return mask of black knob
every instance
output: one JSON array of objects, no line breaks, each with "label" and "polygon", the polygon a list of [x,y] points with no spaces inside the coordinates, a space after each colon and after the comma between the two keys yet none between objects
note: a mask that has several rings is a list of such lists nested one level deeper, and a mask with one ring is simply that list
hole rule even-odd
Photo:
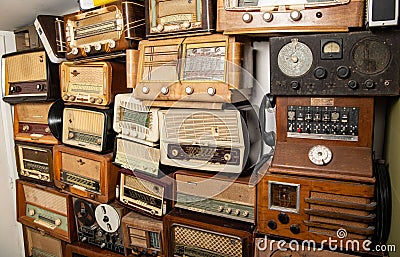
[{"label": "black knob", "polygon": [[358,88],[358,84],[357,81],[353,80],[350,80],[347,84],[347,85],[349,88],[354,90]]},{"label": "black knob", "polygon": [[16,92],[16,87],[14,86],[10,86],[9,91],[11,93]]},{"label": "black knob", "polygon": [[373,80],[369,79],[364,82],[364,83],[367,89],[373,89],[375,86],[375,82]]},{"label": "black knob", "polygon": [[314,76],[318,79],[322,79],[326,78],[327,74],[327,70],[325,68],[321,67],[317,67],[314,71]]},{"label": "black knob", "polygon": [[278,220],[283,224],[288,224],[289,222],[289,216],[285,213],[279,213],[278,216]]},{"label": "black knob", "polygon": [[138,252],[138,248],[137,247],[133,247],[133,250],[136,254]]},{"label": "black knob", "polygon": [[269,228],[273,230],[277,229],[277,223],[273,220],[269,220],[267,224]]},{"label": "black knob", "polygon": [[300,83],[297,81],[292,81],[290,84],[290,86],[293,88],[291,89],[298,90],[300,87]]},{"label": "black knob", "polygon": [[36,89],[39,91],[43,91],[45,87],[44,86],[43,84],[38,84],[37,86],[36,84]]},{"label": "black knob", "polygon": [[294,234],[298,234],[300,233],[300,229],[299,225],[295,224],[292,224],[290,227],[290,231]]},{"label": "black knob", "polygon": [[350,69],[348,67],[344,66],[341,66],[337,68],[337,76],[342,79],[345,79],[349,77],[350,75]]}]

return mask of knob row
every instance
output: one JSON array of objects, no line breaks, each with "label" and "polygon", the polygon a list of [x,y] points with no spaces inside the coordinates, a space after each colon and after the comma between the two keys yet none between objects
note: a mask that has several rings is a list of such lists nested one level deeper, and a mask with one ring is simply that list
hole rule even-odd
[{"label": "knob row", "polygon": [[[292,21],[297,21],[301,20],[302,16],[301,12],[297,10],[294,10],[290,12],[289,16]],[[270,22],[272,21],[274,17],[272,12],[264,12],[262,15],[262,19],[266,22]],[[249,23],[253,21],[253,16],[251,13],[247,12],[242,15],[242,19],[245,23]]]},{"label": "knob row", "polygon": [[[101,98],[94,97],[90,97],[89,102],[93,104],[95,104],[93,103],[99,104],[103,103],[103,99]],[[77,99],[76,96],[72,95],[67,95],[67,94],[63,96],[63,100],[66,101],[75,101]],[[81,101],[83,101],[82,99]]]},{"label": "knob row", "polygon": [[[192,22],[188,21],[185,21],[180,24],[179,24],[181,28],[186,29],[188,29],[192,27]],[[161,32],[164,31],[165,27],[165,25],[161,23],[157,25],[156,30],[157,32]]]},{"label": "knob row", "polygon": [[[83,46],[83,49],[85,53],[89,53],[92,51],[92,47],[95,51],[100,51],[102,48],[102,44],[100,43],[96,43],[93,45],[87,45]],[[116,47],[116,43],[114,40],[110,40],[104,45],[107,45],[107,47],[111,48],[111,49]],[[75,55],[79,54],[79,50],[77,47],[73,47],[71,51],[71,54]]]},{"label": "knob row", "polygon": [[[50,181],[50,179],[49,175],[47,175],[39,174],[38,177],[38,179],[45,181]],[[21,175],[29,177],[30,175],[31,174],[27,171],[21,171],[20,173]]]},{"label": "knob row", "polygon": [[248,211],[242,211],[239,209],[232,210],[234,209],[228,207],[228,208],[223,207],[225,206],[219,206],[217,210],[222,213],[223,212],[225,212],[227,214],[233,214],[237,216],[243,215],[241,216],[246,217],[250,216]]},{"label": "knob row", "polygon": [[[9,92],[12,93],[17,92],[21,92],[22,90],[23,89],[19,86],[15,86],[13,85],[9,87]],[[37,91],[44,91],[45,89],[45,84],[37,84],[36,87]]]},{"label": "knob row", "polygon": [[[354,90],[359,88],[360,85],[359,84],[356,80],[349,80],[347,83],[347,87]],[[373,80],[369,79],[368,79],[362,84],[368,89],[374,89],[376,85],[376,84]],[[301,87],[301,83],[298,81],[291,81],[290,83],[290,87],[294,90],[299,90]]]},{"label": "knob row", "polygon": [[[216,93],[216,89],[214,87],[210,87],[207,89],[207,93],[211,96],[215,95]],[[186,94],[189,95],[193,94],[194,93],[194,89],[192,87],[188,86],[185,89]],[[169,93],[169,89],[166,87],[162,87],[160,90],[160,91],[163,95],[167,95]],[[144,86],[142,87],[142,91],[145,95],[146,94],[150,93],[150,88],[146,86]]]}]

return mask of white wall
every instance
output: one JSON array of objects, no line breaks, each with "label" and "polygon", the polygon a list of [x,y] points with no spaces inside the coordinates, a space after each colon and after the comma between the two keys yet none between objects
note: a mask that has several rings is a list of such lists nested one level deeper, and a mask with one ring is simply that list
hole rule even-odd
[{"label": "white wall", "polygon": [[[15,184],[15,179],[17,176],[15,161],[14,150],[12,113],[12,109],[10,105],[0,100],[0,166],[1,170],[0,177],[0,197],[2,205],[0,219],[0,256],[6,256],[13,257],[24,256],[23,239],[21,225],[16,222],[16,207]],[[15,51],[14,38],[14,34],[11,32],[6,32],[0,31],[0,54],[2,54]],[[4,76],[2,71],[2,79],[1,81],[2,95],[4,95]],[[3,63],[1,63],[1,69],[3,72]]]}]

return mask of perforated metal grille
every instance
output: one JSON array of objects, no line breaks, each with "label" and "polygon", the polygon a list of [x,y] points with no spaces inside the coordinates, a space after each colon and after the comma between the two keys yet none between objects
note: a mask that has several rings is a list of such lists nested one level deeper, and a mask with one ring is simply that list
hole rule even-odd
[{"label": "perforated metal grille", "polygon": [[23,186],[24,190],[26,201],[33,204],[37,206],[43,207],[47,209],[56,211],[66,216],[67,214],[67,207],[66,198],[46,191],[35,188],[25,185]]},{"label": "perforated metal grille", "polygon": [[214,232],[209,231],[205,231],[192,228],[175,225],[172,228],[175,246],[175,252],[179,246],[186,246],[191,248],[202,249],[213,252],[218,253],[224,256],[242,257],[242,242],[239,238],[227,235],[221,235]]}]

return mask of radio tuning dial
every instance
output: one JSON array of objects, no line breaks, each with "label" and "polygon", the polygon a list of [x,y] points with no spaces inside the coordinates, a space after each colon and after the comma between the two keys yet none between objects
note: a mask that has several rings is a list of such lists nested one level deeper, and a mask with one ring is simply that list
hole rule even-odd
[{"label": "radio tuning dial", "polygon": [[71,53],[71,54],[76,55],[79,53],[79,52],[78,48],[72,48]]},{"label": "radio tuning dial", "polygon": [[211,96],[215,95],[216,93],[216,89],[214,87],[210,87],[207,89],[207,93]]},{"label": "radio tuning dial", "polygon": [[187,29],[191,27],[191,22],[189,21],[185,21],[182,23],[182,27]]},{"label": "radio tuning dial", "polygon": [[148,94],[150,92],[150,88],[146,86],[145,85],[142,89],[142,91],[144,94]]},{"label": "radio tuning dial", "polygon": [[91,49],[91,46],[90,45],[86,45],[84,46],[84,50],[86,53],[90,53]]},{"label": "radio tuning dial", "polygon": [[162,87],[161,90],[160,90],[163,95],[165,95],[169,93],[169,91],[168,87]]},{"label": "radio tuning dial", "polygon": [[332,159],[332,154],[331,150],[327,147],[322,145],[316,145],[310,149],[308,155],[311,162],[316,165],[321,166],[328,164]]},{"label": "radio tuning dial", "polygon": [[164,29],[164,25],[162,24],[158,24],[157,27],[156,27],[159,32],[162,32]]},{"label": "radio tuning dial", "polygon": [[29,209],[29,214],[30,216],[34,216],[35,214],[35,210],[33,209]]},{"label": "radio tuning dial", "polygon": [[102,47],[100,43],[96,43],[94,46],[94,48],[96,51],[100,51]]},{"label": "radio tuning dial", "polygon": [[271,22],[273,19],[273,14],[270,12],[264,12],[262,16],[263,20],[266,22]]},{"label": "radio tuning dial", "polygon": [[194,91],[192,87],[189,86],[185,88],[185,90],[186,94],[191,95],[193,92]]},{"label": "radio tuning dial", "polygon": [[253,18],[252,14],[248,13],[244,13],[242,16],[242,20],[246,23],[250,23],[253,19]]},{"label": "radio tuning dial", "polygon": [[55,225],[58,226],[62,225],[60,224],[62,223],[60,219],[56,219],[55,221]]},{"label": "radio tuning dial", "polygon": [[302,16],[301,12],[297,10],[293,10],[290,14],[290,16],[291,20],[295,21],[299,21],[302,17]]},{"label": "radio tuning dial", "polygon": [[281,48],[278,54],[278,66],[282,73],[290,77],[298,77],[302,76],[309,71],[313,63],[313,55],[311,49],[307,45],[303,43],[298,41],[298,38],[293,38],[290,43],[288,43]]}]

